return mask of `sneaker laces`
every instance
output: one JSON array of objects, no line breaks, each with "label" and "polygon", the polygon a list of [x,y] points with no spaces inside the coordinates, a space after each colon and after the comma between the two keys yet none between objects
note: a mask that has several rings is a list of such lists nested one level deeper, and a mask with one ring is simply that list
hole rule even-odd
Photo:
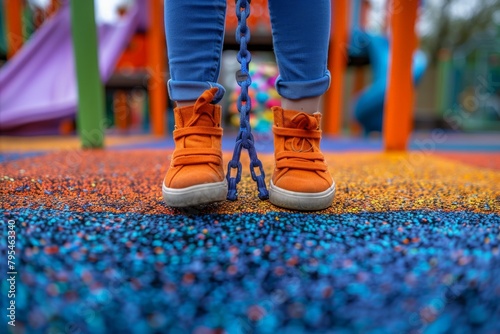
[{"label": "sneaker laces", "polygon": [[[295,124],[296,128],[308,130],[318,130],[318,124],[316,118],[309,116],[303,112],[296,115],[291,119],[291,123]],[[309,152],[314,150],[313,145],[309,138],[299,137],[294,137],[291,142],[291,149],[295,152]],[[309,147],[307,150],[304,149],[307,143]],[[300,145],[299,149],[296,148]]]}]

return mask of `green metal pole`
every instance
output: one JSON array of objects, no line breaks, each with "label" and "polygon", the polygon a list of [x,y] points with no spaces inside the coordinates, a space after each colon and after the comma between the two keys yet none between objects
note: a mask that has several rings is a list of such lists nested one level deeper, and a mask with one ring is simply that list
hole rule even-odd
[{"label": "green metal pole", "polygon": [[78,88],[78,105],[77,124],[83,148],[101,148],[104,144],[105,115],[104,110],[104,94],[103,85],[100,79],[98,61],[97,36],[94,14],[94,1],[90,0],[71,0],[71,20],[76,72]]},{"label": "green metal pole", "polygon": [[438,59],[438,69],[437,102],[437,109],[440,117],[443,117],[447,110],[450,106],[450,84],[451,58],[450,51],[445,49],[440,51]]},{"label": "green metal pole", "polygon": [[4,5],[1,1],[0,6],[1,10],[0,11],[0,55],[6,56],[8,52],[7,53],[8,48],[7,41],[7,36],[6,32],[7,30],[5,26],[6,22],[6,16],[4,12]]}]

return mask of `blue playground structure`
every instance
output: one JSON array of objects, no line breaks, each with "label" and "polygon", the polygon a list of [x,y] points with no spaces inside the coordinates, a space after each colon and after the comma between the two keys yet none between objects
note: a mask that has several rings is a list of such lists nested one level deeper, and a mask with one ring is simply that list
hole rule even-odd
[{"label": "blue playground structure", "polygon": [[[390,51],[389,38],[384,35],[367,32],[361,24],[361,8],[363,0],[354,0],[352,6],[350,41],[348,49],[349,56],[355,58],[366,58],[370,64],[372,69],[372,83],[365,87],[357,97],[354,106],[354,117],[362,126],[365,133],[382,130],[382,125],[384,105],[390,59]],[[413,77],[415,86],[422,77],[427,66],[427,58],[423,51],[416,50],[413,57]]]}]

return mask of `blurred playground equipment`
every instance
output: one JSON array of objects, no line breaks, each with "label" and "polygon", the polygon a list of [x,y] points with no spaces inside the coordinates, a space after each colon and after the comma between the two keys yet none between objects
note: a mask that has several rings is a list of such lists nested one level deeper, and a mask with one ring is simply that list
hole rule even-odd
[{"label": "blurred playground equipment", "polygon": [[[93,2],[52,1],[45,12],[30,7],[22,0],[5,0],[0,22],[0,52],[8,61],[0,70],[0,88],[2,92],[2,103],[0,107],[0,130],[3,134],[47,132],[71,133],[75,119],[80,132],[103,134],[105,127],[127,130],[138,125],[141,131],[150,131],[156,135],[166,135],[168,127],[166,111],[168,99],[165,84],[168,72],[164,46],[162,0],[131,1],[119,11],[120,20],[116,23],[97,21],[96,35],[93,39],[88,26],[95,25]],[[331,88],[324,97],[324,134],[340,135],[347,126],[352,134],[375,131],[382,132],[386,149],[405,149],[412,129],[416,85],[422,77],[428,65],[426,56],[419,50],[415,27],[420,2],[411,0],[394,10],[395,2],[387,1],[384,32],[378,35],[369,31],[366,24],[371,2],[365,0],[337,0],[332,2],[332,32],[329,53],[329,66],[332,76]],[[499,129],[499,63],[498,38],[484,37],[470,42],[453,55],[444,51],[438,65],[437,104],[435,113],[453,129],[462,130]],[[260,63],[256,60],[251,69],[255,77],[254,94],[256,109],[251,121],[257,131],[267,131],[271,123],[268,106],[277,99],[270,83],[275,75],[267,61]],[[247,22],[253,33],[250,48],[254,51],[270,50],[272,42],[267,0],[253,0],[251,6],[252,14]],[[236,49],[234,34],[237,24],[234,1],[228,1],[225,49]],[[347,66],[353,66],[353,87],[346,87]],[[351,100],[348,117],[342,120],[346,99]],[[92,143],[83,141],[85,146],[102,146],[102,140],[92,139]],[[371,83],[365,79],[367,64],[371,67]],[[90,18],[72,15],[77,11],[85,12]]]},{"label": "blurred playground equipment", "polygon": [[[415,26],[419,1],[408,1],[400,6],[395,2],[389,1],[385,13],[387,36],[380,36],[369,34],[363,31],[369,4],[366,0],[349,1],[332,1],[333,9],[332,42],[330,46],[329,68],[332,72],[332,87],[325,97],[325,110],[342,110],[342,102],[343,80],[346,66],[349,58],[354,59],[361,57],[367,57],[373,68],[373,83],[360,93],[354,109],[356,117],[366,131],[383,130],[384,146],[386,150],[405,150],[412,128],[415,89],[414,84],[415,80],[420,77],[425,67],[425,56],[419,53],[415,56],[417,41]],[[342,113],[338,112],[325,113],[325,132],[337,135],[341,133],[342,121]],[[362,75],[358,75],[356,85],[359,90],[364,85]]]},{"label": "blurred playground equipment", "polygon": [[[67,120],[73,118],[78,108],[86,112],[79,115],[80,130],[92,131],[97,128],[100,132],[108,124],[104,117],[101,81],[110,83],[114,88],[139,87],[144,86],[149,92],[151,114],[154,119],[153,132],[157,134],[163,134],[166,103],[164,68],[165,64],[162,13],[160,0],[140,1],[134,2],[128,7],[120,8],[121,19],[117,23],[97,22],[97,40],[90,29],[95,26],[93,2],[62,2],[59,8],[51,9],[56,12],[36,31],[21,49],[24,38],[12,38],[12,36],[24,36],[20,14],[24,12],[22,1],[8,0],[5,4],[10,42],[7,47],[8,63],[0,70],[0,88],[2,92],[2,105],[0,113],[0,131],[5,132],[23,130],[43,129],[67,124]],[[121,106],[124,96],[122,91],[118,91],[115,101],[110,104]],[[119,115],[115,115],[113,122],[121,126],[128,121]],[[113,79],[113,74],[125,73],[121,78]],[[87,146],[100,146],[99,139],[94,139],[98,141]],[[86,16],[90,16],[90,22],[85,22]],[[97,70],[97,61],[91,60],[99,56]],[[84,95],[92,97],[78,99]],[[117,108],[119,114],[123,108]],[[138,74],[136,69],[143,69]]]},{"label": "blurred playground equipment", "polygon": [[[390,62],[389,63],[390,55],[389,36],[373,34],[366,32],[366,17],[369,5],[367,1],[361,0],[351,1],[352,9],[350,31],[350,40],[348,48],[348,53],[351,58],[366,58],[372,67],[372,83],[358,93],[354,107],[354,118],[362,125],[365,132],[376,131],[382,131],[383,113]],[[413,55],[412,70],[412,75],[414,84],[418,83],[425,71],[427,64],[427,59],[424,53],[420,50],[416,50]],[[362,85],[365,83],[361,82],[357,85]],[[407,47],[411,47],[410,43]]]},{"label": "blurred playground equipment", "polygon": [[[354,116],[366,132],[382,130],[385,101],[389,94],[398,106],[396,111],[390,102],[388,108],[396,112],[403,122],[411,123],[411,119],[414,84],[418,82],[424,73],[427,63],[427,59],[423,52],[415,49],[417,45],[414,28],[417,7],[410,3],[387,28],[387,35],[372,34],[365,31],[369,2],[364,0],[346,1],[332,1],[333,20],[329,67],[332,73],[332,87],[325,97],[325,118],[324,131],[329,134],[340,134],[342,125],[341,115],[345,69],[347,65],[359,65],[372,64],[372,83],[367,85],[361,75],[357,75],[357,96],[354,108]],[[269,110],[265,105],[274,92],[268,85],[268,80],[256,80],[254,95],[257,116],[262,114],[261,119],[253,120],[257,130],[266,128],[266,118]],[[266,32],[270,34],[269,17],[264,15],[250,22],[250,26],[260,39],[260,43],[271,43],[270,39],[260,37]],[[399,129],[397,135],[389,135],[404,143],[411,129],[410,124]],[[252,12],[266,13],[267,1],[253,1]],[[265,64],[261,66],[255,64],[252,72],[259,78],[266,76]],[[389,61],[391,54],[389,39],[393,39],[393,52],[400,53],[401,58],[394,62]],[[392,64],[394,73],[393,84],[389,84],[389,71]],[[391,93],[386,87],[398,87],[400,94]],[[233,30],[236,24],[232,21],[228,21],[228,27]],[[394,12],[388,7],[386,20],[390,20],[390,13]],[[393,33],[394,24],[398,24],[399,32]],[[411,50],[411,59],[401,62],[402,58],[407,58]],[[257,98],[257,90],[260,94],[261,102]],[[399,143],[397,148],[403,148],[404,144]],[[413,79],[406,83],[408,75]],[[400,63],[402,68],[395,66]],[[403,84],[398,83],[403,80]]]},{"label": "blurred playground equipment", "polygon": [[[250,74],[252,78],[252,83],[249,89],[249,95],[252,102],[252,113],[250,116],[250,124],[256,133],[270,133],[272,128],[273,118],[272,107],[280,104],[280,98],[275,88],[275,83],[278,76],[278,72],[277,67],[274,63],[257,54],[257,57],[253,57],[254,61],[250,65]],[[230,114],[230,123],[236,127],[239,127],[239,115],[236,106],[236,102],[240,93],[239,87],[230,91],[229,101],[227,108]],[[261,60],[258,58],[264,58]]]},{"label": "blurred playground equipment", "polygon": [[441,117],[447,121],[451,128],[456,130],[475,131],[481,130],[500,131],[500,35],[484,34],[474,38],[462,46],[452,54],[447,50],[442,50],[439,61],[439,67],[442,84],[438,85],[441,91],[438,93],[440,106],[439,110]]}]

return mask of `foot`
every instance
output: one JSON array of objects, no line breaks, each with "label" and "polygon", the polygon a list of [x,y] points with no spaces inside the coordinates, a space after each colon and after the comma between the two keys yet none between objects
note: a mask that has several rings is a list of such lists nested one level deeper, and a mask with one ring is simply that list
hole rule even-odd
[{"label": "foot", "polygon": [[279,107],[273,107],[274,123],[273,129],[275,144],[275,169],[270,184],[270,202],[277,206],[290,209],[309,211],[326,209],[332,204],[335,192],[335,184],[329,172],[323,155],[320,149],[321,132],[320,128],[321,114],[317,113],[312,114],[290,110],[285,110]]},{"label": "foot", "polygon": [[227,195],[227,182],[224,175],[221,145],[221,139],[223,131],[220,126],[221,120],[221,109],[219,105],[210,104],[218,88],[213,88],[204,92],[198,99],[194,105],[174,109],[175,127],[173,134],[175,146],[170,166],[163,183],[162,190],[165,203],[173,207],[185,207],[211,203],[224,200]]}]

